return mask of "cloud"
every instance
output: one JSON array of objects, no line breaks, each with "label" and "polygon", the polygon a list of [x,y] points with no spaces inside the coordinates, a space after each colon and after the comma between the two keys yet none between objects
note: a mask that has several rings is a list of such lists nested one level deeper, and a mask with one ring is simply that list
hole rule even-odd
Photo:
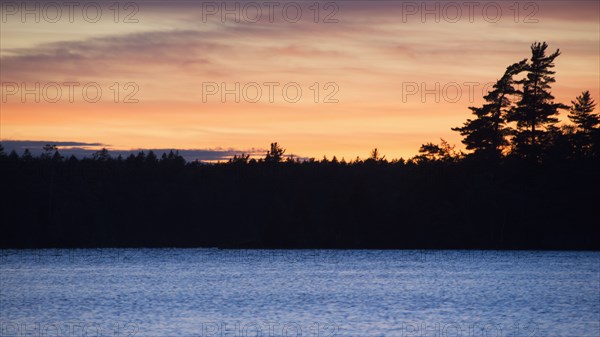
[{"label": "cloud", "polygon": [[143,150],[144,152],[153,151],[159,158],[164,153],[168,153],[171,151],[176,151],[189,162],[194,161],[206,161],[210,162],[227,160],[235,155],[247,154],[252,157],[263,156],[268,151],[264,149],[253,148],[244,150],[228,148],[228,149],[217,148],[209,149],[173,149],[165,148],[143,149],[117,150],[111,150],[109,145],[98,143],[91,143],[71,141],[44,141],[22,140],[2,140],[1,143],[4,148],[5,153],[9,153],[13,151],[20,155],[27,149],[31,152],[33,156],[39,156],[43,151],[43,147],[48,144],[57,146],[61,155],[67,157],[74,156],[78,158],[90,158],[98,150],[105,147],[108,149],[111,156],[116,157],[120,155],[125,158],[131,154],[135,155]]},{"label": "cloud", "polygon": [[59,147],[74,147],[78,146],[83,147],[87,147],[108,146],[101,143],[90,143],[70,141],[44,141],[22,140],[2,140],[2,143],[5,148],[10,147],[14,149],[37,148],[41,148],[46,145],[50,144]]},{"label": "cloud", "polygon": [[[598,19],[598,3],[587,1],[568,6],[558,1],[537,2],[539,24],[515,23],[508,5],[503,3],[503,19],[496,25],[480,20],[470,23],[467,18],[455,24],[432,19],[423,24],[418,14],[415,20],[403,21],[403,3],[393,2],[339,1],[339,23],[325,24],[304,20],[296,24],[283,21],[248,23],[221,22],[218,18],[209,22],[202,21],[202,2],[176,1],[170,2],[140,1],[140,16],[151,16],[157,13],[167,13],[171,20],[178,18],[175,24],[148,28],[154,30],[130,33],[125,29],[118,34],[98,36],[77,41],[54,41],[27,48],[3,47],[2,65],[3,81],[78,81],[136,82],[149,97],[182,99],[199,90],[201,81],[235,81],[254,82],[279,80],[315,82],[323,78],[342,82],[354,76],[364,76],[363,72],[348,71],[351,67],[366,68],[378,77],[390,80],[416,72],[421,76],[429,71],[423,65],[438,65],[455,73],[467,66],[479,70],[491,63],[509,64],[518,55],[526,54],[529,45],[552,24],[557,33],[552,34],[551,46],[563,47],[567,43],[587,46],[598,34],[583,35],[576,27],[592,18]],[[554,21],[576,18],[578,24]],[[304,15],[312,19],[312,12],[306,7]],[[449,2],[436,2],[442,9]],[[585,57],[596,50],[584,50]],[[429,73],[440,74],[436,68]]]}]

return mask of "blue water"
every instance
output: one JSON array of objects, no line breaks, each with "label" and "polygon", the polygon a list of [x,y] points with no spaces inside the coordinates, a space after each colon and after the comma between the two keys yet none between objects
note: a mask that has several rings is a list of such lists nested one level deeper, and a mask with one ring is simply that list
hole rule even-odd
[{"label": "blue water", "polygon": [[106,250],[54,250],[0,251],[0,336],[269,336],[537,336],[600,336],[600,252],[374,251],[289,251],[190,249],[110,249]]}]

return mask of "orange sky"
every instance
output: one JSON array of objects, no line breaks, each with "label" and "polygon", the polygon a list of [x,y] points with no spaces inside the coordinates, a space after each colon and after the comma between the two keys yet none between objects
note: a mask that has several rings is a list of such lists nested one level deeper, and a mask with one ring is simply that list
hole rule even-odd
[{"label": "orange sky", "polygon": [[[32,13],[23,18],[19,10],[2,4],[0,67],[2,89],[0,139],[99,142],[115,149],[144,148],[232,148],[237,149],[264,148],[276,140],[292,153],[309,157],[366,157],[374,146],[389,158],[414,156],[420,144],[442,138],[459,145],[461,137],[449,128],[460,125],[469,115],[468,106],[480,104],[483,85],[499,78],[507,65],[529,56],[529,45],[535,41],[547,41],[552,49],[560,48],[563,53],[556,61],[557,74],[553,92],[559,102],[567,103],[583,90],[589,90],[597,100],[600,95],[600,6],[598,1],[541,1],[519,5],[519,15],[515,17],[514,2],[480,2],[470,15],[466,2],[347,1],[321,2],[317,24],[313,2],[279,2],[271,21],[267,5],[259,1],[262,17],[254,23],[254,7],[242,12],[246,2],[239,2],[240,23],[236,23],[233,13],[223,19],[209,7],[224,2],[176,1],[134,2],[139,9],[119,7],[117,24],[109,1],[95,1],[103,10],[97,22],[87,22],[77,7],[70,22],[68,7],[62,7],[62,17],[55,23],[46,22],[57,14],[50,8],[39,10],[39,24]],[[219,94],[202,96],[213,83],[225,83],[230,90],[239,82],[240,103],[235,103],[235,94],[228,94],[224,103]],[[440,103],[435,101],[435,94],[406,94],[406,90],[422,86],[433,91],[438,82]],[[86,102],[96,94],[93,86],[84,97],[80,88],[94,82],[103,90],[98,103]],[[22,101],[23,82],[30,89],[40,83],[40,104],[31,93]],[[281,92],[284,84],[299,85],[303,94],[296,103],[291,103],[297,90],[291,85],[286,96]],[[125,96],[137,88],[136,103],[124,103]],[[70,103],[67,82],[79,82]],[[49,102],[57,94],[53,82],[61,86],[62,98],[55,103]],[[114,102],[114,82],[119,83],[119,103]],[[269,87],[265,82],[274,82],[273,102],[269,102]],[[303,11],[297,23],[292,22],[298,6]],[[434,11],[423,18],[420,5]],[[315,104],[315,82],[319,84],[319,98]],[[129,13],[136,22],[122,22]],[[256,87],[255,82],[263,93],[255,99]],[[225,4],[235,11],[236,1]],[[469,85],[474,87],[472,100],[469,96]],[[495,18],[498,5],[503,14]],[[331,13],[330,22],[321,22]],[[280,8],[287,7],[287,18]],[[463,95],[456,97],[457,86]],[[125,90],[125,83],[135,83]],[[456,3],[462,12],[459,18]]]}]

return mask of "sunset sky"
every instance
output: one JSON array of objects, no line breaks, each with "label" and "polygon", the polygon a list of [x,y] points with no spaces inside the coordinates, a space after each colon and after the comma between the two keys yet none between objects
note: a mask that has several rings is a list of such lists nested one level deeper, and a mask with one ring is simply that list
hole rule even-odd
[{"label": "sunset sky", "polygon": [[[277,2],[271,13],[268,2],[137,1],[120,3],[117,9],[112,1],[101,0],[87,6],[87,17],[81,13],[88,1],[80,1],[71,18],[65,2],[55,2],[62,7],[62,17],[57,18],[57,10],[43,2],[26,2],[29,9],[39,6],[38,16],[22,13],[21,2],[2,1],[0,66],[2,86],[0,133],[1,140],[75,142],[100,144],[114,150],[161,148],[217,150],[230,149],[243,151],[266,148],[271,141],[278,141],[291,153],[304,157],[367,157],[374,146],[389,158],[412,157],[422,143],[444,139],[460,146],[460,135],[450,130],[471,116],[467,107],[480,104],[484,85],[498,79],[508,65],[530,56],[529,46],[536,41],[547,41],[552,50],[560,48],[562,54],[556,61],[557,80],[552,91],[559,102],[568,103],[582,91],[589,90],[598,102],[600,98],[600,1],[475,2],[342,1],[320,2],[317,9],[313,1]],[[235,94],[220,95],[220,83],[233,90],[239,82],[240,103],[235,102]],[[86,83],[101,87],[102,95],[94,104],[95,86],[88,90],[88,97],[81,93]],[[40,103],[35,102],[35,94],[21,96],[24,86],[33,92],[39,83]],[[70,103],[68,83],[76,82]],[[301,88],[302,94],[295,103],[296,86]],[[54,103],[57,88],[55,82],[63,93]],[[435,100],[436,82],[439,86],[439,103]],[[118,85],[119,102],[115,103],[116,81]],[[136,93],[128,100],[137,102],[125,103],[127,94]],[[263,94],[256,98],[256,83]],[[422,97],[421,87],[432,92]],[[102,11],[95,21],[97,5]],[[288,83],[287,97],[281,90]],[[273,102],[268,98],[271,87]],[[457,98],[457,87],[463,95]]]}]

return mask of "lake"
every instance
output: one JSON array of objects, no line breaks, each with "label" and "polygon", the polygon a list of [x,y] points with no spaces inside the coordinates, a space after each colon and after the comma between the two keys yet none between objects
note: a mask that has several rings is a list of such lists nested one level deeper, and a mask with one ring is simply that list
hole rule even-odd
[{"label": "lake", "polygon": [[111,249],[67,250],[0,250],[0,336],[266,336],[437,336],[600,336],[600,252],[475,251],[269,250],[165,249]]}]

